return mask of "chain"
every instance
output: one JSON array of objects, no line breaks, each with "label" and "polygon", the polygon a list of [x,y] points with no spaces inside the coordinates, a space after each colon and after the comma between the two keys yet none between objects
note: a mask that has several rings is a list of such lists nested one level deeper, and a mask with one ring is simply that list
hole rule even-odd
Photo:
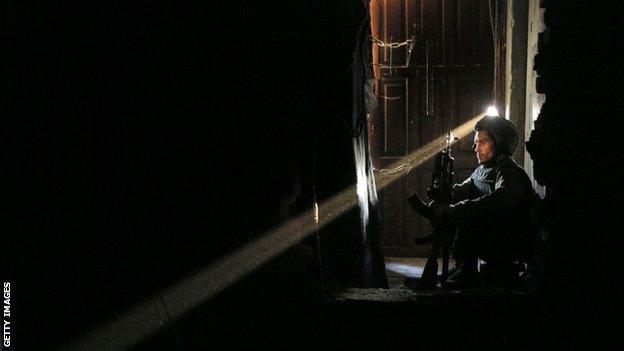
[{"label": "chain", "polygon": [[388,47],[392,49],[398,48],[404,46],[411,44],[413,40],[409,39],[403,42],[385,42],[373,37],[370,37],[373,43],[377,44],[381,47]]},{"label": "chain", "polygon": [[408,165],[407,164],[403,164],[399,166],[392,169],[377,169],[375,168],[374,170],[382,174],[393,174],[401,172],[407,169]]}]

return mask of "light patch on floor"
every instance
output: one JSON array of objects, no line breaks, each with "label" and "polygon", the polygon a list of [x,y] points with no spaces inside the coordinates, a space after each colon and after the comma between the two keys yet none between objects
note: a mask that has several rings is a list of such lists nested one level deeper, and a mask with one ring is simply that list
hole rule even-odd
[{"label": "light patch on floor", "polygon": [[[408,277],[411,278],[420,278],[424,269],[427,259],[428,258],[409,258],[385,257],[386,274],[389,282],[390,288],[398,288],[403,286],[403,280]],[[438,273],[441,274],[442,270],[442,259],[438,259]],[[453,267],[455,262],[451,259],[449,262],[449,267]]]},{"label": "light patch on floor", "polygon": [[423,272],[423,267],[408,264],[394,263],[386,263],[386,270],[393,273],[407,277],[420,278]]}]

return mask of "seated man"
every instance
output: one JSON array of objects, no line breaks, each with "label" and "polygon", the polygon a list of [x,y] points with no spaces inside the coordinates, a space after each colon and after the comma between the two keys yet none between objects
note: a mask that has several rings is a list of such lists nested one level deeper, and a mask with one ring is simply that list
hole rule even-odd
[{"label": "seated man", "polygon": [[518,145],[518,136],[513,124],[504,118],[487,116],[476,122],[473,148],[479,165],[470,177],[460,184],[453,185],[454,204],[433,203],[433,220],[442,221],[451,220],[459,225],[452,252],[458,269],[449,278],[467,286],[477,284],[478,275],[477,270],[478,258],[487,263],[487,283],[498,282],[507,279],[513,275],[514,261],[530,255],[533,241],[530,226],[530,207],[537,195],[527,174],[511,157]]}]

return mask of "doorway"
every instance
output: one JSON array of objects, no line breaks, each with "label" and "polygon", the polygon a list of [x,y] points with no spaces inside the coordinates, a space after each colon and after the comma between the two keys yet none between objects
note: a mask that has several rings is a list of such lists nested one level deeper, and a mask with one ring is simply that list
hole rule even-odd
[{"label": "doorway", "polygon": [[[504,61],[505,26],[506,20],[506,0],[375,0],[370,2],[373,48],[373,62],[379,106],[369,119],[370,147],[374,166],[377,171],[392,172],[389,165],[430,141],[467,121],[493,103],[502,107],[504,74],[499,63]],[[428,235],[432,230],[427,220],[421,218],[407,205],[406,198],[415,193],[425,197],[433,169],[433,158],[388,187],[379,194],[382,235],[385,255],[395,257],[425,257],[429,248],[414,244],[414,239]],[[455,162],[455,182],[461,181],[470,175],[476,166],[471,137],[466,137],[453,147]]]}]

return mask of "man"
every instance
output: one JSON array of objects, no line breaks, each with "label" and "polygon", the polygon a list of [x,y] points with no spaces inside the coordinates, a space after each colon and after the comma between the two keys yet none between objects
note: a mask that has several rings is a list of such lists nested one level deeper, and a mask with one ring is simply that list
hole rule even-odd
[{"label": "man", "polygon": [[513,262],[530,256],[533,241],[530,226],[530,207],[536,196],[529,178],[522,168],[511,159],[518,143],[518,135],[512,123],[501,117],[486,116],[477,122],[473,147],[479,165],[470,177],[461,183],[453,186],[454,204],[433,203],[433,221],[443,221],[450,220],[458,224],[458,229],[453,248],[453,255],[456,262],[456,269],[450,276],[451,281],[456,280],[462,285],[477,285],[479,281],[478,259],[485,261],[488,267],[481,270],[487,283],[504,283],[518,275]]}]

